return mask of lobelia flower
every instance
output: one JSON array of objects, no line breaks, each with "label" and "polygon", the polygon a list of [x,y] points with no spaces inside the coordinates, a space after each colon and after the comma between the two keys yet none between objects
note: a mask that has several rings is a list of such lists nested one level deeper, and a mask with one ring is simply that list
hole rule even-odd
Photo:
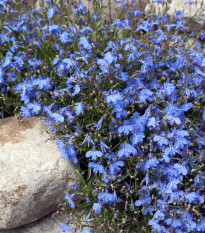
[{"label": "lobelia flower", "polygon": [[67,32],[63,32],[60,36],[60,39],[63,44],[74,42],[74,40],[69,37],[70,35],[71,34]]},{"label": "lobelia flower", "polygon": [[148,206],[144,208],[142,212],[143,215],[147,215],[149,213],[151,215],[153,215],[154,207],[152,206]]},{"label": "lobelia flower", "polygon": [[83,229],[82,233],[90,233],[94,232],[94,229],[91,229],[90,227],[88,228],[83,228]]},{"label": "lobelia flower", "polygon": [[93,168],[93,172],[97,174],[99,172],[100,173],[104,173],[105,169],[104,168],[101,164],[101,161],[96,162],[98,163],[92,162],[91,161],[88,165],[88,167]]},{"label": "lobelia flower", "polygon": [[155,137],[154,135],[153,141],[158,143],[159,146],[166,145],[170,144],[169,143],[168,139],[163,136],[156,135]]},{"label": "lobelia flower", "polygon": [[168,225],[170,225],[174,228],[180,227],[182,224],[181,220],[175,218],[171,219],[173,218],[167,218],[167,220],[166,218],[164,222]]},{"label": "lobelia flower", "polygon": [[95,211],[98,215],[101,211],[101,210],[103,202],[101,201],[97,202],[99,203],[94,203],[92,208],[94,212]]},{"label": "lobelia flower", "polygon": [[92,45],[89,43],[88,38],[84,37],[80,37],[79,40],[79,45],[82,45],[83,48],[89,50],[93,49],[92,48]]},{"label": "lobelia flower", "polygon": [[96,149],[94,145],[92,151],[88,151],[85,156],[87,157],[85,158],[90,158],[90,156],[92,160],[95,161],[96,161],[97,157],[102,157],[102,152],[97,150]]},{"label": "lobelia flower", "polygon": [[52,7],[48,9],[47,14],[48,19],[51,19],[54,15],[55,14],[61,13],[60,12],[55,10],[55,7]]},{"label": "lobelia flower", "polygon": [[49,115],[52,119],[53,117],[53,119],[55,123],[59,122],[63,123],[61,122],[64,122],[64,117],[61,115],[57,113],[52,113],[52,111]]},{"label": "lobelia flower", "polygon": [[113,159],[113,160],[109,167],[111,173],[115,174],[115,173],[120,171],[122,169],[119,167],[123,167],[125,164],[125,162],[123,161],[116,161],[116,159]]},{"label": "lobelia flower", "polygon": [[107,188],[105,188],[105,191],[98,194],[98,200],[101,200],[105,203],[114,202],[114,198],[115,199],[113,194],[109,193]]},{"label": "lobelia flower", "polygon": [[101,138],[100,139],[100,144],[99,144],[103,153],[106,153],[106,149],[110,149],[110,147],[105,144]]},{"label": "lobelia flower", "polygon": [[205,217],[201,217],[200,222],[198,222],[196,227],[197,231],[201,231],[201,232],[205,231]]},{"label": "lobelia flower", "polygon": [[152,226],[153,229],[159,231],[157,232],[162,232],[162,226],[159,225],[157,220],[151,220],[153,219],[149,220],[148,224]]},{"label": "lobelia flower", "polygon": [[70,206],[72,207],[70,208],[74,208],[75,206],[74,201],[73,203],[72,199],[75,195],[75,193],[74,193],[70,195],[68,194],[66,194],[65,198]]},{"label": "lobelia flower", "polygon": [[87,11],[84,5],[85,4],[79,4],[78,8],[73,8],[73,12],[80,12],[80,10],[83,14],[87,14]]},{"label": "lobelia flower", "polygon": [[94,124],[94,127],[96,127],[98,131],[101,129],[102,124],[104,117],[101,117],[99,121],[97,122],[99,123]]},{"label": "lobelia flower", "polygon": [[157,158],[153,158],[151,154],[149,152],[148,157],[149,155],[149,161],[148,159],[145,163],[145,166],[144,167],[146,171],[148,168],[154,168],[158,165],[156,164],[159,164],[159,160]]},{"label": "lobelia flower", "polygon": [[118,133],[124,133],[125,135],[129,135],[130,132],[133,131],[134,128],[133,125],[129,125],[125,123],[128,123],[125,121],[123,126],[120,126],[118,129]]},{"label": "lobelia flower", "polygon": [[70,229],[69,224],[71,222],[68,222],[64,224],[60,224],[60,228],[62,231],[63,232],[70,232],[71,231],[71,227]]},{"label": "lobelia flower", "polygon": [[128,158],[131,153],[133,152],[133,148],[130,144],[126,144],[126,145],[123,143],[122,143],[119,149],[118,154],[118,155],[120,158],[124,156],[126,158]]},{"label": "lobelia flower", "polygon": [[75,111],[76,115],[80,115],[82,113],[83,116],[83,109],[85,108],[89,108],[87,106],[83,105],[82,100],[81,102],[77,102],[75,107]]}]

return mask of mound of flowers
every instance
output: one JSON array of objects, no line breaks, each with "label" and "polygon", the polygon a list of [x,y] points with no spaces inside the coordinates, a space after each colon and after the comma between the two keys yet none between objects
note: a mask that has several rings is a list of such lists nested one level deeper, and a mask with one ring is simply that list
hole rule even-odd
[{"label": "mound of flowers", "polygon": [[[83,4],[73,7],[63,0],[57,5],[50,4],[47,8],[28,9],[19,14],[22,5],[4,0],[0,2],[2,23],[0,38],[1,47],[0,74],[0,110],[3,116],[9,111],[15,111],[26,117],[38,114],[45,116],[58,146],[64,158],[80,166],[78,179],[72,193],[66,195],[66,201],[73,209],[73,221],[77,221],[83,227],[83,232],[103,231],[140,232],[205,232],[204,208],[205,150],[205,61],[204,54],[196,47],[192,50],[185,47],[186,39],[195,35],[187,35],[182,13],[177,11],[175,18],[171,20],[169,15],[149,17],[135,8],[126,19],[114,19],[110,22],[101,17],[103,8],[100,0],[93,0],[94,13],[89,12]],[[60,226],[64,233],[71,230],[68,222]],[[83,201],[76,206],[72,199],[77,194]],[[86,214],[84,221],[78,218]],[[109,226],[107,230],[102,227]]]}]

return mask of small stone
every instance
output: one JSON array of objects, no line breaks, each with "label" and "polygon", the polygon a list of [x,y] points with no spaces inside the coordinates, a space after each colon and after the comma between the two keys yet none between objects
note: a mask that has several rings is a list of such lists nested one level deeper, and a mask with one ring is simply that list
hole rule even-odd
[{"label": "small stone", "polygon": [[55,140],[51,140],[51,134],[47,131],[47,127],[45,121],[36,116],[28,119],[24,118],[20,123],[15,117],[11,117],[0,120],[0,204],[0,229],[6,229],[18,227],[35,221],[55,211],[59,204],[65,203],[65,194],[70,191],[72,186],[75,182],[73,180],[67,179],[69,177],[77,179],[76,168],[71,162],[62,158],[62,154],[58,149]]}]

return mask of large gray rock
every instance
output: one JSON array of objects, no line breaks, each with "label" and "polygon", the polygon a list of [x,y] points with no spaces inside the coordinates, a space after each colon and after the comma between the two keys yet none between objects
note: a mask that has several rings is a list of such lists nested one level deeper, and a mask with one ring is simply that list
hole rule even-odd
[{"label": "large gray rock", "polygon": [[[67,222],[72,219],[67,215],[63,215],[54,213],[44,217],[41,219],[26,225],[19,227],[11,229],[5,229],[1,230],[0,228],[0,233],[62,233],[62,229],[60,229],[60,224],[63,224]],[[72,233],[80,233],[82,232],[82,228],[81,228],[77,225],[75,223],[71,222],[69,225]]]},{"label": "large gray rock", "polygon": [[56,210],[58,205],[65,202],[65,195],[71,188],[74,183],[74,181],[66,179],[69,177],[76,178],[75,167],[71,162],[63,159],[61,154],[58,149],[54,140],[50,140],[51,136],[47,131],[47,127],[43,120],[38,117],[33,117],[28,119],[24,119],[20,123],[14,116],[0,121],[0,229],[5,229],[17,227],[34,221],[43,217]]}]

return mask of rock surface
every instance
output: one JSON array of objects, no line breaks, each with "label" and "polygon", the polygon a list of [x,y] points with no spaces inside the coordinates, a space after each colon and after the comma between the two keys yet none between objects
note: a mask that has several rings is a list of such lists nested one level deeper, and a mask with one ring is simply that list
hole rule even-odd
[{"label": "rock surface", "polygon": [[69,177],[76,178],[75,167],[71,162],[63,159],[61,154],[58,150],[57,146],[54,140],[50,140],[51,135],[47,131],[47,127],[44,121],[38,117],[34,117],[27,119],[23,119],[21,123],[13,117],[10,117],[0,121],[0,207],[0,229],[14,228],[32,222],[45,216],[55,211],[58,205],[65,202],[65,195],[71,188],[74,183],[74,181],[66,179]]},{"label": "rock surface", "polygon": [[[69,218],[69,216],[67,215],[55,214],[51,214],[47,216],[46,216],[43,218],[32,223],[25,225],[24,226],[12,229],[8,229],[0,230],[0,233],[62,233],[62,231],[59,226],[64,223],[68,222]],[[81,229],[74,224],[72,223],[70,224],[69,224],[72,233],[81,233],[82,231],[82,229]]]},{"label": "rock surface", "polygon": [[[154,2],[154,0],[150,0],[150,3],[146,5],[145,11],[147,12],[154,13],[152,12],[158,13],[165,14],[166,11],[169,15],[175,15],[175,12],[178,11],[182,11],[184,17],[200,17],[203,12],[202,9],[205,8],[205,0],[189,1],[190,0],[165,0],[165,3],[163,4],[152,3]],[[185,4],[188,2],[192,2],[194,4]]]}]

